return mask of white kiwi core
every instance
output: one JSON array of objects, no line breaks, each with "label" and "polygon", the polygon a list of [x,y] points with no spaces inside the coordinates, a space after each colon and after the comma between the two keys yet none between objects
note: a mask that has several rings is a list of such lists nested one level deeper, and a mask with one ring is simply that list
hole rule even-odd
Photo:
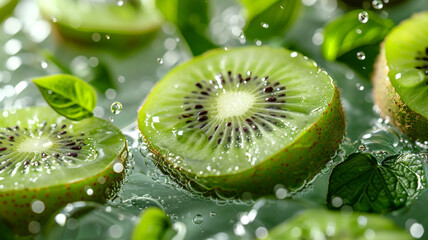
[{"label": "white kiwi core", "polygon": [[46,151],[52,147],[53,146],[53,142],[48,138],[50,137],[40,136],[42,137],[32,138],[28,138],[21,142],[18,147],[18,151],[21,152],[33,152],[38,153]]},{"label": "white kiwi core", "polygon": [[224,119],[229,118],[235,116],[241,116],[245,114],[253,105],[255,101],[254,97],[251,93],[239,91],[230,91],[232,92],[227,92],[217,97],[217,117]]}]

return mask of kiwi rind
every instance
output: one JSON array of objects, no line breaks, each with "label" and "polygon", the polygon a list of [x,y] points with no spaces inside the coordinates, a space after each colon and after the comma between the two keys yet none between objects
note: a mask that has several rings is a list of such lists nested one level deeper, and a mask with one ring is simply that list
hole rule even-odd
[{"label": "kiwi rind", "polygon": [[428,96],[428,44],[428,32],[426,27],[428,24],[428,11],[415,14],[411,17],[403,21],[389,32],[384,41],[385,55],[388,68],[388,76],[391,83],[402,100],[410,108],[428,119],[428,106],[427,102]]},{"label": "kiwi rind", "polygon": [[[118,6],[112,3],[91,3],[95,5],[92,7],[89,0],[84,7],[85,11],[82,11],[79,1],[61,0],[38,0],[39,7],[43,16],[51,22],[56,33],[59,39],[93,47],[100,47],[115,50],[128,50],[134,47],[144,45],[151,41],[156,35],[163,21],[162,16],[150,1],[147,5],[136,7],[125,2],[123,6]],[[98,42],[93,40],[93,34],[99,34],[100,38]],[[74,26],[73,21],[78,19],[81,24],[78,26]],[[56,21],[51,21],[53,16]]]},{"label": "kiwi rind", "polygon": [[391,83],[388,76],[389,70],[387,66],[387,63],[384,46],[382,44],[380,52],[375,65],[375,71],[372,78],[374,99],[376,104],[381,109],[381,117],[389,119],[390,123],[396,127],[413,140],[428,141],[428,119],[420,114],[414,111],[405,104]]},{"label": "kiwi rind", "polygon": [[[51,184],[47,181],[42,181],[39,187],[36,182],[31,184],[28,178],[16,179],[19,184],[16,188],[9,186],[0,189],[0,196],[1,200],[0,209],[0,218],[10,225],[18,235],[25,235],[29,234],[28,225],[30,221],[36,221],[42,224],[46,221],[48,217],[61,207],[65,206],[67,203],[81,200],[86,201],[104,202],[109,198],[113,197],[120,186],[120,183],[124,176],[125,172],[116,173],[113,168],[114,164],[121,163],[125,166],[128,154],[127,145],[125,138],[118,129],[110,134],[119,134],[118,138],[122,139],[119,144],[120,148],[116,156],[103,156],[102,165],[93,166],[89,165],[82,166],[98,169],[98,171],[93,170],[92,174],[88,175],[84,173],[80,178],[76,177],[72,179],[61,179],[61,174],[52,176]],[[12,116],[19,115],[19,110],[24,115],[28,116],[33,113],[43,122],[43,114],[48,119],[52,119],[52,117],[61,117],[48,107],[31,107],[18,110]],[[44,202],[45,209],[42,213],[38,214],[32,211],[31,203],[36,200]],[[79,171],[79,166],[75,166],[69,171]],[[94,192],[90,195],[86,192],[89,187]],[[104,120],[98,119],[100,125],[103,122],[111,124]],[[14,122],[25,121],[25,119],[18,119]],[[80,165],[80,172],[84,170]],[[15,120],[11,119],[12,123]],[[91,122],[91,119],[86,120]]]},{"label": "kiwi rind", "polygon": [[[140,111],[139,118],[139,127],[150,151],[154,153],[156,161],[162,171],[172,176],[176,181],[190,189],[202,192],[220,197],[224,194],[230,196],[239,198],[243,193],[248,192],[254,196],[267,195],[273,195],[276,184],[281,184],[289,190],[295,190],[302,187],[306,182],[310,181],[329,160],[342,140],[345,129],[344,115],[340,100],[340,93],[335,86],[328,98],[329,102],[318,119],[298,136],[289,146],[276,153],[272,153],[269,159],[262,160],[250,168],[229,174],[225,173],[218,175],[198,175],[194,173],[183,170],[182,166],[178,166],[174,163],[168,160],[169,151],[158,146],[156,142],[151,142],[149,135],[144,137],[146,125],[145,120],[146,116],[144,104]],[[221,50],[213,50],[203,56],[210,56],[216,54]],[[146,103],[151,96],[149,95],[144,103]],[[284,49],[279,51],[288,51]]]}]

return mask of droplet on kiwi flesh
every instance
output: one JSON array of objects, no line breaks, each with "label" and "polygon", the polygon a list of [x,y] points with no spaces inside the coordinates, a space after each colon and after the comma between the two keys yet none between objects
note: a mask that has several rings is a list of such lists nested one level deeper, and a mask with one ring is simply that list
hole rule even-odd
[{"label": "droplet on kiwi flesh", "polygon": [[[252,134],[258,138],[262,137],[261,128],[270,133],[276,127],[283,127],[282,119],[287,118],[287,113],[283,108],[283,104],[286,103],[286,86],[276,81],[271,82],[268,75],[261,77],[252,75],[251,70],[245,74],[239,73],[235,74],[230,70],[225,74],[219,73],[215,76],[215,80],[201,81],[195,83],[195,88],[190,95],[184,97],[185,101],[183,103],[184,113],[177,118],[185,120],[185,126],[189,129],[198,128],[204,131],[213,147],[223,144],[224,147],[228,148],[232,146],[239,148],[243,139],[250,143]],[[210,121],[212,117],[221,114],[215,109],[207,109],[203,103],[210,103],[215,100],[219,94],[228,93],[222,90],[226,88],[231,88],[236,89],[245,88],[245,91],[250,91],[255,92],[256,100],[245,99],[240,103],[230,103],[228,98],[222,102],[216,103],[229,106],[219,106],[219,108],[226,108],[232,106],[233,109],[227,113],[223,113],[223,117],[234,117],[231,115],[245,115],[244,122],[234,122],[230,121],[219,123],[215,121]],[[255,101],[254,106],[250,107],[256,109],[252,114],[246,114],[247,106],[246,100],[251,101]],[[231,96],[230,99],[238,99],[245,96]]]}]

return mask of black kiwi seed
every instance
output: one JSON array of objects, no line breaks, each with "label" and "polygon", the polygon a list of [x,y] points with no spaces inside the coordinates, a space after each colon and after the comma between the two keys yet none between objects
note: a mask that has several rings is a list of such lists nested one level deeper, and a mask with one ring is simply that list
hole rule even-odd
[{"label": "black kiwi seed", "polygon": [[417,54],[418,54],[415,58],[415,60],[421,61],[425,62],[421,65],[419,65],[415,66],[416,69],[423,70],[425,75],[428,76],[428,47],[426,47],[424,52],[419,52],[418,50]]},{"label": "black kiwi seed", "polygon": [[[286,87],[279,82],[270,82],[270,76],[265,76],[261,78],[254,75],[249,71],[244,74],[240,73],[234,73],[229,70],[225,74],[219,73],[212,79],[199,81],[194,84],[195,88],[191,90],[189,95],[184,96],[183,106],[184,112],[177,118],[181,119],[187,128],[199,128],[206,133],[210,142],[214,139],[214,143],[219,145],[223,142],[224,146],[228,148],[231,146],[240,147],[239,144],[230,144],[231,142],[242,143],[241,135],[245,134],[245,140],[250,142],[253,135],[260,138],[262,131],[269,132],[273,131],[273,127],[284,127],[282,123],[282,119],[286,118],[286,108],[284,105],[286,102]],[[241,124],[235,124],[230,121],[223,123],[215,123],[214,117],[217,111],[210,110],[215,99],[225,91],[237,89],[241,86],[247,85],[245,92],[252,87],[259,92],[262,100],[254,104],[259,104],[253,114],[244,117],[245,121]],[[232,134],[233,130],[229,131],[224,127],[233,127],[235,133]],[[225,141],[222,140],[222,136],[225,136]],[[274,110],[276,114],[272,113]]]},{"label": "black kiwi seed", "polygon": [[[48,149],[45,151],[37,153],[33,153],[35,157],[29,157],[32,159],[23,162],[22,167],[27,168],[32,166],[36,167],[46,163],[46,166],[51,166],[55,163],[62,164],[61,162],[65,160],[70,164],[75,163],[77,161],[66,159],[70,157],[77,158],[81,152],[84,158],[88,153],[82,152],[83,148],[82,146],[85,146],[84,139],[79,138],[84,135],[84,133],[72,134],[62,129],[67,128],[66,124],[57,126],[56,124],[48,125],[44,122],[38,126],[38,128],[32,131],[26,128],[22,128],[19,126],[7,127],[2,130],[5,132],[0,132],[0,137],[5,140],[0,141],[0,156],[8,158],[8,155],[13,153],[17,146],[28,139],[33,138],[34,134],[34,131],[49,138],[57,146],[63,146],[62,149],[65,149],[65,152],[54,152],[54,149]],[[7,170],[9,168],[14,168],[18,165],[13,161],[18,161],[13,158],[9,158],[10,159],[0,163],[0,172]]]}]

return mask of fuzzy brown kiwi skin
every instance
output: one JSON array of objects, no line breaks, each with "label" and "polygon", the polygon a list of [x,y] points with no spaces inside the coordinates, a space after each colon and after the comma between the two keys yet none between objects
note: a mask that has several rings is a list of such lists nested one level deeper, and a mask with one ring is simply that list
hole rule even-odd
[{"label": "fuzzy brown kiwi skin", "polygon": [[[110,165],[106,167],[104,171],[96,175],[89,178],[76,181],[63,185],[58,185],[41,188],[31,189],[15,190],[4,192],[0,192],[0,218],[12,227],[16,235],[21,236],[26,236],[31,234],[28,228],[30,222],[35,221],[43,225],[49,218],[54,213],[60,208],[65,207],[68,203],[78,201],[91,201],[103,203],[108,199],[113,197],[120,186],[125,174],[125,170],[120,173],[116,173],[113,168],[114,164],[119,162],[125,165],[128,154],[127,145],[125,142],[125,146],[122,151]],[[39,214],[32,211],[31,203],[36,200],[44,202],[45,210]],[[93,194],[89,196],[86,192],[88,187],[93,190]],[[105,182],[101,183],[99,181],[100,178],[104,178]]]},{"label": "fuzzy brown kiwi skin", "polygon": [[240,173],[213,177],[200,177],[180,171],[173,166],[165,157],[148,142],[149,150],[155,154],[155,159],[160,168],[163,172],[172,176],[175,181],[184,186],[201,192],[205,195],[217,197],[239,198],[245,193],[250,193],[253,198],[268,195],[274,195],[274,189],[279,183],[289,190],[296,190],[300,188],[315,177],[331,158],[334,153],[341,142],[345,133],[345,121],[344,114],[340,99],[340,91],[335,87],[334,96],[318,121],[302,133],[294,143],[280,152],[270,158],[263,161],[250,169]]},{"label": "fuzzy brown kiwi skin", "polygon": [[388,71],[387,62],[385,54],[385,50],[382,44],[380,53],[376,61],[375,67],[375,71],[372,78],[373,86],[373,92],[375,103],[381,110],[380,116],[385,119],[388,118],[391,124],[393,125],[413,140],[424,141],[428,141],[428,119],[411,109],[403,102],[388,78]]}]

